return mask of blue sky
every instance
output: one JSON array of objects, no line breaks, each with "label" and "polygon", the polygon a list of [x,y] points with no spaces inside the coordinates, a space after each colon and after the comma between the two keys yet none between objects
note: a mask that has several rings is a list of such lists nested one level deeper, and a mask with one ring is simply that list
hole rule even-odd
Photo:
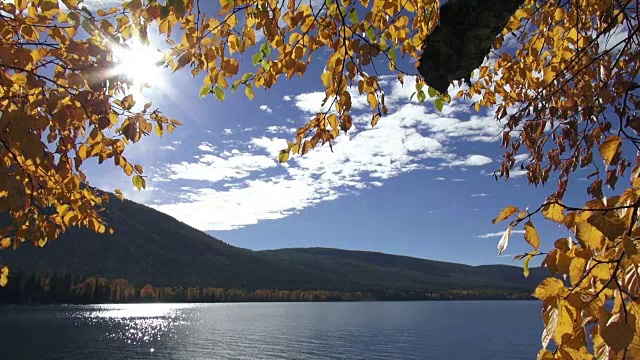
[{"label": "blue sky", "polygon": [[[233,245],[254,249],[319,246],[375,251],[471,264],[512,263],[511,256],[530,250],[518,232],[514,233],[504,257],[497,257],[496,245],[507,224],[492,225],[491,220],[505,206],[536,207],[554,190],[552,181],[547,188],[528,187],[523,171],[514,171],[509,181],[495,180],[491,174],[498,168],[502,151],[498,142],[501,126],[494,119],[492,109],[474,110],[471,101],[454,100],[438,113],[429,100],[424,105],[410,100],[415,80],[407,77],[403,86],[391,75],[383,81],[389,113],[373,129],[369,124],[371,115],[365,98],[352,92],[355,129],[335,142],[332,153],[327,145],[304,156],[295,156],[286,164],[277,163],[277,154],[294,136],[295,130],[319,111],[324,94],[320,77],[324,65],[321,53],[303,78],[283,79],[269,91],[256,90],[254,101],[249,101],[241,90],[234,94],[229,91],[223,103],[213,97],[199,98],[200,78],[193,79],[187,70],[171,75],[161,69],[151,75],[153,87],[138,95],[140,105],[149,99],[167,115],[185,123],[172,134],[147,137],[124,152],[128,159],[145,167],[147,190],[134,190],[129,179],[112,165],[89,165],[86,170],[92,185],[106,190],[121,189],[127,198],[150,206]],[[550,248],[556,238],[569,235],[565,230],[540,220],[536,222],[543,240],[543,248]],[[241,72],[250,70],[251,51],[243,55]],[[584,199],[583,181],[580,190],[569,194],[569,200]],[[451,85],[449,91],[453,97],[459,89]],[[407,61],[405,68],[415,67]]]}]

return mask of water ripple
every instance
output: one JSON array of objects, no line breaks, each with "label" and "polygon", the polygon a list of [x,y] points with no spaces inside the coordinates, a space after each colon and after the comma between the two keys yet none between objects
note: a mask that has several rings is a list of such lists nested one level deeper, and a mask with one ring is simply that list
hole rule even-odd
[{"label": "water ripple", "polygon": [[539,327],[521,325],[540,323],[537,302],[477,302],[347,303],[164,304],[140,304],[84,306],[0,307],[0,348],[7,349],[9,359],[183,359],[187,360],[208,359],[424,359],[456,358],[493,359],[527,359],[535,355],[539,345]]}]

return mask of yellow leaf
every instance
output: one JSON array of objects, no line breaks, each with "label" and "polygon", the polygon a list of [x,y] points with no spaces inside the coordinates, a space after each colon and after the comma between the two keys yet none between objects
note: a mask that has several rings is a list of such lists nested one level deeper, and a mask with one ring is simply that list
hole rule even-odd
[{"label": "yellow leaf", "polygon": [[608,324],[600,329],[600,334],[606,343],[616,352],[624,350],[632,341],[634,337],[634,328],[629,324],[622,321],[618,321]]},{"label": "yellow leaf", "polygon": [[567,213],[562,221],[562,222],[568,229],[572,229],[575,225],[576,219],[576,215],[577,215],[575,211],[573,211],[568,213]]},{"label": "yellow leaf", "polygon": [[605,165],[610,165],[620,150],[621,146],[620,138],[616,136],[609,136],[604,142],[600,144],[599,149],[600,154],[604,161]]},{"label": "yellow leaf", "polygon": [[229,75],[235,75],[238,73],[239,69],[239,65],[236,59],[227,59],[223,62],[222,67],[223,71]]},{"label": "yellow leaf", "polygon": [[321,80],[325,88],[328,88],[330,84],[332,77],[332,73],[327,71],[328,72],[324,72],[321,76]]},{"label": "yellow leaf", "polygon": [[[635,301],[631,301],[627,302],[627,310],[632,316],[628,318],[635,318],[635,327],[637,332],[640,328],[640,304],[637,300]],[[640,337],[635,336],[631,343],[627,349],[627,355],[629,359],[636,359],[640,358]]]},{"label": "yellow leaf", "polygon": [[125,110],[130,110],[135,104],[135,102],[132,95],[126,95],[122,100],[122,108]]},{"label": "yellow leaf", "polygon": [[554,19],[557,24],[565,19],[565,12],[563,8],[559,7],[555,10],[554,15]]},{"label": "yellow leaf", "polygon": [[529,7],[525,7],[519,9],[515,12],[514,17],[519,20],[528,18],[533,12],[531,8]]},{"label": "yellow leaf", "polygon": [[572,335],[574,332],[573,319],[576,313],[576,309],[571,309],[566,302],[559,306],[558,313],[557,326],[553,335],[554,341],[558,344],[563,344],[563,339],[568,338],[570,340],[571,336],[567,337],[567,334]]},{"label": "yellow leaf", "polygon": [[11,81],[15,84],[19,86],[26,86],[27,84],[27,78],[25,74],[19,73],[17,73],[11,76]]},{"label": "yellow leaf", "polygon": [[630,237],[625,234],[624,234],[622,238],[623,247],[626,253],[629,257],[633,259],[637,257],[639,253],[638,247],[636,246],[636,242],[633,241]]},{"label": "yellow leaf", "polygon": [[0,268],[0,287],[3,287],[7,285],[8,281],[9,271],[8,267],[4,266]]},{"label": "yellow leaf", "polygon": [[331,128],[333,136],[335,137],[339,135],[339,123],[336,114],[330,114],[327,118],[327,120]]},{"label": "yellow leaf", "polygon": [[69,211],[70,207],[69,205],[64,204],[59,206],[58,206],[56,210],[60,216],[65,216],[68,211]]},{"label": "yellow leaf", "polygon": [[537,251],[532,254],[527,254],[525,258],[523,260],[523,275],[526,277],[528,277],[530,272],[529,267],[529,263],[530,261],[534,256],[537,252]]},{"label": "yellow leaf", "polygon": [[187,51],[180,56],[176,64],[174,65],[173,72],[175,72],[183,68],[184,67],[193,60],[193,53],[189,51]]},{"label": "yellow leaf", "polygon": [[73,221],[77,219],[76,213],[73,211],[69,211],[64,215],[63,222],[68,226],[70,226],[75,225],[75,221]]},{"label": "yellow leaf", "polygon": [[545,83],[549,84],[550,83],[556,78],[557,74],[557,73],[554,69],[550,67],[546,67],[543,72],[544,74],[544,79]]},{"label": "yellow leaf", "polygon": [[254,96],[253,90],[251,86],[247,86],[246,88],[245,86],[245,94],[249,100],[253,100]]},{"label": "yellow leaf", "polygon": [[142,174],[143,172],[143,167],[141,165],[138,164],[134,165],[134,167],[135,170],[138,174]]},{"label": "yellow leaf", "polygon": [[83,145],[80,145],[77,151],[77,154],[80,159],[83,160],[87,159],[87,152],[88,148],[86,145],[82,144]]},{"label": "yellow leaf", "polygon": [[289,157],[289,151],[285,150],[281,150],[278,156],[278,160],[280,163],[284,163],[288,161]]},{"label": "yellow leaf", "polygon": [[539,351],[537,358],[537,360],[553,360],[554,358],[553,353],[547,349],[543,349]]},{"label": "yellow leaf", "polygon": [[372,117],[371,124],[372,127],[375,127],[377,124],[380,118],[380,114],[379,113],[375,113]]},{"label": "yellow leaf", "polygon": [[128,163],[126,163],[123,168],[124,171],[127,176],[131,176],[133,174],[133,170],[134,170],[132,165]]},{"label": "yellow leaf", "polygon": [[574,257],[571,261],[569,268],[569,276],[572,286],[576,286],[582,277],[587,263],[586,259],[579,257]]},{"label": "yellow leaf", "polygon": [[558,314],[557,301],[550,301],[544,303],[542,311],[542,315],[544,326],[545,324],[541,340],[542,348],[546,348],[556,330],[558,322]]},{"label": "yellow leaf", "polygon": [[604,245],[605,241],[605,237],[597,228],[592,225],[587,221],[580,221],[576,226],[576,237],[579,242],[584,246],[596,252],[600,250]]},{"label": "yellow leaf", "polygon": [[625,222],[614,214],[600,215],[602,214],[594,214],[587,219],[588,222],[596,228],[608,239],[613,241],[624,234],[627,229]]},{"label": "yellow leaf", "polygon": [[550,277],[544,279],[537,287],[534,292],[533,296],[543,301],[556,296],[563,294],[566,290],[564,285],[560,279]]},{"label": "yellow leaf", "polygon": [[598,264],[591,270],[590,274],[594,279],[603,281],[607,281],[611,278],[612,274],[611,264],[601,263],[599,264]]},{"label": "yellow leaf", "polygon": [[163,127],[161,123],[156,123],[155,129],[155,133],[160,137],[164,136],[163,135]]},{"label": "yellow leaf", "polygon": [[525,223],[525,232],[524,237],[527,242],[536,250],[540,249],[539,248],[540,242],[539,235],[532,222],[530,221],[529,221]]},{"label": "yellow leaf", "polygon": [[9,238],[2,238],[4,239],[0,240],[0,249],[5,249],[10,247],[11,245],[11,239]]},{"label": "yellow leaf", "polygon": [[558,223],[562,223],[565,217],[562,206],[556,203],[552,203],[545,205],[542,210],[542,213],[544,217],[550,220]]},{"label": "yellow leaf", "polygon": [[132,179],[132,182],[134,186],[135,187],[139,190],[147,188],[146,187],[146,182],[144,178],[142,176],[138,175],[134,175]]},{"label": "yellow leaf", "polygon": [[371,92],[367,94],[367,100],[372,109],[376,109],[378,104],[378,101],[376,96],[375,93]]},{"label": "yellow leaf", "polygon": [[497,217],[492,220],[492,223],[495,224],[500,222],[506,219],[516,213],[520,211],[519,210],[518,208],[513,206],[509,206],[505,208],[504,208]]}]

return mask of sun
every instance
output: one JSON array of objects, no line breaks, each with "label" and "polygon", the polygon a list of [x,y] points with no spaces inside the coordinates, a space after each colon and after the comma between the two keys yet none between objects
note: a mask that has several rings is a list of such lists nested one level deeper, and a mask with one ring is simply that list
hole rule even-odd
[{"label": "sun", "polygon": [[126,45],[115,47],[113,51],[114,60],[118,65],[114,68],[114,72],[125,76],[132,80],[134,87],[162,85],[164,56],[161,52],[139,42],[135,41]]}]

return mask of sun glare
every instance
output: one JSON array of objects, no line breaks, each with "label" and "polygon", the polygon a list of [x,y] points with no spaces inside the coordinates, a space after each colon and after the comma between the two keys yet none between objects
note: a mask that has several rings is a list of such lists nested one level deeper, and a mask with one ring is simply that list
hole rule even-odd
[{"label": "sun glare", "polygon": [[139,42],[134,42],[125,47],[121,47],[114,49],[113,53],[118,65],[114,70],[117,74],[122,74],[130,78],[133,82],[134,87],[138,88],[146,84],[153,86],[162,85],[163,74],[162,63],[163,57],[162,53]]}]

